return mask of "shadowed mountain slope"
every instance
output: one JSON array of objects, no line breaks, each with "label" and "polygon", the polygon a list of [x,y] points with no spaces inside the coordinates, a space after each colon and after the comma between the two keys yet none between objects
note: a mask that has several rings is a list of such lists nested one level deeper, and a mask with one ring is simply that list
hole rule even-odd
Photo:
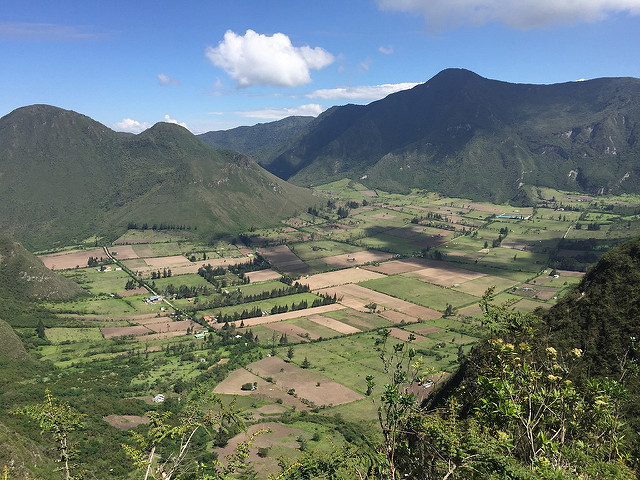
[{"label": "shadowed mountain slope", "polygon": [[197,136],[202,140],[215,148],[228,149],[234,150],[250,156],[259,163],[278,155],[285,146],[305,127],[315,118],[308,116],[291,116],[278,121],[259,124],[252,126],[243,126],[228,130],[208,132]]},{"label": "shadowed mountain slope", "polygon": [[543,186],[589,192],[640,192],[640,80],[633,78],[607,78],[551,85],[512,84],[484,78],[466,70],[448,68],[425,83],[364,106],[349,105],[331,108],[308,125],[282,154],[261,163],[278,176],[300,184],[320,183],[349,176],[371,187],[394,191],[422,188],[447,194],[502,202],[515,196],[523,185]]},{"label": "shadowed mountain slope", "polygon": [[202,236],[223,232],[233,233],[250,227],[270,225],[313,203],[310,191],[290,185],[267,172],[246,156],[230,151],[214,150],[182,127],[172,124],[160,123],[138,135],[115,132],[86,116],[46,105],[35,105],[16,110],[0,120],[0,227],[30,248],[45,248],[82,241],[94,234],[112,239],[123,233],[129,223],[174,225],[196,230]]}]

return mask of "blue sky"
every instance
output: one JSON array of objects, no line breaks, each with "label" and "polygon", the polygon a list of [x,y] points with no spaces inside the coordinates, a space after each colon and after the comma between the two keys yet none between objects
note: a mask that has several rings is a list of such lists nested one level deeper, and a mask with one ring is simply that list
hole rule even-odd
[{"label": "blue sky", "polygon": [[640,76],[640,0],[300,0],[64,1],[1,0],[0,11],[0,116],[26,104],[45,103],[83,113],[114,129],[137,132],[159,121],[178,122],[196,133],[266,122],[297,114],[316,115],[335,104],[368,103],[400,89],[424,82],[446,67],[466,68],[488,78],[521,83],[554,83],[609,76]]}]

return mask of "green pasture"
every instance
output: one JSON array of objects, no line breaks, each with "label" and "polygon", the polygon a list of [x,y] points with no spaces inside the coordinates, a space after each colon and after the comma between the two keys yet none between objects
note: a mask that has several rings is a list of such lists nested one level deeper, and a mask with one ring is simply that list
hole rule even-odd
[{"label": "green pasture", "polygon": [[362,282],[358,285],[420,305],[440,311],[444,311],[448,303],[457,308],[477,302],[478,298],[459,291],[434,285],[412,278],[401,275],[393,275],[382,278]]},{"label": "green pasture", "polygon": [[[322,316],[328,317],[337,320],[361,330],[376,329],[393,326],[394,324],[376,314],[364,313],[348,308],[342,309],[323,313]],[[363,325],[363,321],[365,325],[370,325],[369,329]]]},{"label": "green pasture", "polygon": [[291,250],[302,260],[305,261],[325,257],[352,253],[362,250],[358,247],[344,243],[327,240],[315,240],[297,243],[290,245]]},{"label": "green pasture", "polygon": [[143,258],[136,258],[132,259],[129,259],[119,262],[127,268],[134,272],[137,270],[141,269],[145,269],[149,268],[147,264],[144,260]]},{"label": "green pasture", "polygon": [[121,316],[134,313],[135,309],[122,299],[114,298],[108,296],[103,295],[94,297],[62,302],[45,302],[44,305],[47,309],[55,313],[88,314],[107,316],[111,315],[116,316]]},{"label": "green pasture", "polygon": [[59,344],[65,342],[96,341],[100,341],[104,339],[100,329],[96,327],[92,328],[74,328],[54,327],[45,329],[45,336],[52,344]]},{"label": "green pasture", "polygon": [[152,280],[155,284],[156,288],[160,290],[164,290],[168,285],[173,284],[176,288],[182,285],[189,287],[196,287],[205,286],[212,287],[204,278],[197,274],[186,274],[182,275],[176,275],[169,277],[165,278],[161,278]]},{"label": "green pasture", "polygon": [[93,294],[108,293],[115,293],[124,291],[127,281],[132,278],[123,270],[115,270],[113,265],[110,270],[101,272],[99,269],[91,267],[69,270],[61,270],[60,273],[74,281]]},{"label": "green pasture", "polygon": [[123,243],[138,243],[141,241],[152,243],[157,243],[172,242],[189,239],[194,235],[189,230],[154,230],[150,228],[145,230],[129,230],[115,241],[114,244]]},{"label": "green pasture", "polygon": [[297,326],[306,330],[311,334],[316,335],[324,339],[336,337],[343,335],[336,331],[312,321],[305,317],[283,321],[287,323]]}]

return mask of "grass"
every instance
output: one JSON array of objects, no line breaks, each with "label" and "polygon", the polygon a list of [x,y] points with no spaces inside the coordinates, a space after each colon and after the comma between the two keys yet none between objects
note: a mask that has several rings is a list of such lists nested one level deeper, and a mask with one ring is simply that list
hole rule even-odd
[{"label": "grass", "polygon": [[66,277],[71,279],[93,294],[124,292],[126,283],[132,278],[124,271],[119,270],[100,271],[96,268],[87,267],[85,268],[70,270],[64,270],[60,272]]},{"label": "grass", "polygon": [[443,312],[449,304],[457,308],[477,302],[478,298],[459,291],[434,285],[418,280],[400,275],[393,275],[387,277],[367,281],[360,283],[361,286],[405,300],[414,303]]},{"label": "grass", "polygon": [[171,284],[177,287],[184,285],[188,287],[211,286],[204,278],[197,274],[185,274],[183,275],[179,275],[173,276],[166,278],[161,278],[153,280],[155,283],[156,288],[162,291],[169,285]]},{"label": "grass", "polygon": [[362,250],[360,247],[338,242],[327,240],[321,240],[317,241],[312,241],[301,243],[297,243],[290,246],[291,250],[303,261],[311,260],[331,256],[357,252]]},{"label": "grass", "polygon": [[60,344],[64,342],[78,342],[83,341],[98,342],[104,339],[100,329],[96,327],[92,328],[67,328],[53,327],[45,330],[45,336],[52,344]]}]

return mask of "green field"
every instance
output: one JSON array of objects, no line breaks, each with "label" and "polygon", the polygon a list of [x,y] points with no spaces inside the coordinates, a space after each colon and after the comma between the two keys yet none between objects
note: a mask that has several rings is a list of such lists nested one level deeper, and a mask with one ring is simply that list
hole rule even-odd
[{"label": "green field", "polygon": [[412,278],[401,275],[394,275],[383,278],[368,281],[360,283],[360,285],[385,294],[440,311],[444,311],[448,303],[457,308],[479,302],[479,298],[450,288],[446,288],[434,285]]}]

